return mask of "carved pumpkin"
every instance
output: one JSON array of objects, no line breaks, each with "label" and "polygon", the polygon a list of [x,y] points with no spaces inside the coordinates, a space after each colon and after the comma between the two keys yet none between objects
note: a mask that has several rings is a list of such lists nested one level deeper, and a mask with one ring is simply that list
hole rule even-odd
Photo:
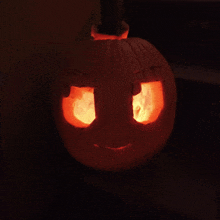
[{"label": "carved pumpkin", "polygon": [[68,66],[62,73],[55,86],[55,92],[54,107],[57,126],[66,148],[72,157],[84,165],[97,169],[114,171],[119,170],[128,169],[143,163],[150,158],[162,148],[171,133],[174,123],[176,103],[176,88],[173,74],[168,64],[163,56],[159,53],[155,47],[145,40],[137,38],[127,38],[128,30],[121,36],[100,35],[93,26],[91,34],[95,39],[78,43],[74,50],[64,56],[66,56]]}]

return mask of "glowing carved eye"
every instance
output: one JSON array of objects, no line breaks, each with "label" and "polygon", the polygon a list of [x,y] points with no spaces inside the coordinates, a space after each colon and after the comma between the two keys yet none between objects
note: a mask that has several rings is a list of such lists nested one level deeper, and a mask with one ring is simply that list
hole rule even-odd
[{"label": "glowing carved eye", "polygon": [[145,124],[156,121],[160,113],[164,106],[163,93],[162,86],[161,82],[151,82],[149,83],[141,83],[141,92],[133,97],[133,116],[136,121]]},{"label": "glowing carved eye", "polygon": [[69,97],[65,98],[63,98],[62,105],[64,117],[66,121],[75,126],[83,128],[83,127],[87,127],[94,121],[96,116],[95,115],[94,94],[94,88],[86,87],[80,87],[82,88],[72,86],[71,88]]},{"label": "glowing carved eye", "polygon": [[94,105],[94,96],[92,92],[82,92],[82,98],[80,99],[76,99],[74,103],[73,104],[73,109],[75,117],[80,120],[84,123],[86,124],[90,124],[95,118]]}]

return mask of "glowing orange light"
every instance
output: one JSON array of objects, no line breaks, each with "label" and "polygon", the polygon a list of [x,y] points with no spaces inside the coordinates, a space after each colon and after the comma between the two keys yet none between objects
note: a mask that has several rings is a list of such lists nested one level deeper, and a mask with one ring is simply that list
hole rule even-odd
[{"label": "glowing orange light", "polygon": [[94,88],[86,87],[79,88],[79,87],[72,86],[71,88],[69,97],[65,98],[63,98],[62,103],[63,113],[65,118],[67,122],[75,126],[76,127],[88,127],[95,119],[95,115],[94,94]]},{"label": "glowing orange light", "polygon": [[163,93],[162,86],[161,82],[151,82],[149,83],[141,83],[141,92],[133,97],[133,116],[136,121],[145,124],[156,121],[160,113],[164,106]]},{"label": "glowing orange light", "polygon": [[[94,88],[86,87],[79,87],[71,86],[70,94],[67,98],[63,98],[62,103],[63,115],[67,122],[74,126],[83,128],[87,127],[94,121],[96,117],[95,113],[94,92]],[[141,92],[133,97],[133,116],[136,121],[140,123],[145,124],[156,121],[160,113],[164,106],[162,83],[160,82],[151,82],[149,83],[141,83]]]},{"label": "glowing orange light", "polygon": [[95,26],[92,26],[91,31],[91,35],[94,39],[95,40],[108,40],[108,39],[112,40],[116,40],[127,39],[127,38],[129,31],[130,30],[126,30],[123,34],[119,36],[113,35],[108,35],[97,33],[95,29]]}]

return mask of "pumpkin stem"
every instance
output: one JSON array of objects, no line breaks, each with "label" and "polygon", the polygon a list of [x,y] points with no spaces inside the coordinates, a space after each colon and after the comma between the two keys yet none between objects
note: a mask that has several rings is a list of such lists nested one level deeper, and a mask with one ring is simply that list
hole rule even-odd
[{"label": "pumpkin stem", "polygon": [[114,35],[118,36],[122,35],[123,32],[124,34],[125,28],[122,22],[123,20],[124,9],[123,8],[123,0],[100,0],[101,8],[101,23],[97,28],[99,33],[101,34]]}]

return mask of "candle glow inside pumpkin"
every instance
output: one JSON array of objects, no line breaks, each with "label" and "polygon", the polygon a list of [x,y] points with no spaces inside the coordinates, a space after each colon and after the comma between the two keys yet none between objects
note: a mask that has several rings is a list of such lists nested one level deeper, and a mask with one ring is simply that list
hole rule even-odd
[{"label": "candle glow inside pumpkin", "polygon": [[[75,127],[79,127],[84,128],[89,126],[96,118],[95,109],[94,92],[94,88],[88,87],[79,87],[71,86],[70,95],[62,100],[62,104],[63,114],[66,121]],[[140,123],[145,124],[156,121],[160,113],[164,106],[163,97],[162,85],[160,81],[156,82],[141,83],[141,92],[138,94],[132,97],[133,117],[136,121]]]}]

